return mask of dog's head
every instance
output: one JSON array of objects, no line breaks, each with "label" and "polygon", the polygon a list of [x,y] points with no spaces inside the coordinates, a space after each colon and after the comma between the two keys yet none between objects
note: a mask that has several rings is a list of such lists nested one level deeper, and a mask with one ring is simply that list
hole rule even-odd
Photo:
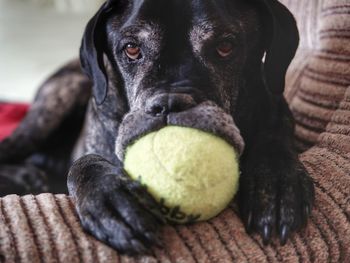
[{"label": "dog's head", "polygon": [[236,146],[239,152],[242,152],[244,143],[233,120],[239,94],[244,89],[259,88],[276,95],[283,94],[286,70],[295,53],[298,43],[298,33],[294,19],[290,12],[276,0],[108,0],[90,21],[86,29],[81,49],[81,60],[83,69],[94,82],[93,91],[96,105],[103,105],[112,82],[117,88],[118,96],[123,98],[125,114],[120,126],[117,142],[117,155],[121,159],[126,145],[136,138],[144,134],[167,125],[179,125],[201,129],[217,134]]}]

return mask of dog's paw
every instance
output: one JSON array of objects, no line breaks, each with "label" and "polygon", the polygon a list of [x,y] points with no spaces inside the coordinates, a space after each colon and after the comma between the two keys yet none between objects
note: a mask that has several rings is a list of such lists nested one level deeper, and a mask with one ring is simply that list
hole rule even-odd
[{"label": "dog's paw", "polygon": [[149,212],[125,189],[124,188],[114,189],[110,192],[98,193],[92,198],[87,197],[78,207],[78,212],[83,228],[98,239],[108,244],[118,250],[119,252],[131,255],[140,254],[147,254],[151,246],[155,244],[160,244],[160,240],[157,234],[159,223],[155,216]]},{"label": "dog's paw", "polygon": [[77,211],[83,227],[88,232],[101,241],[116,249],[121,253],[124,253],[129,255],[148,254],[152,245],[162,245],[158,233],[159,227],[162,222],[156,212],[150,212],[157,210],[158,204],[151,198],[142,185],[137,182],[131,181],[118,175],[105,175],[103,182],[95,184],[84,192],[76,202]]},{"label": "dog's paw", "polygon": [[274,232],[279,236],[281,244],[284,245],[292,232],[297,230],[306,225],[307,220],[310,214],[314,198],[314,188],[312,180],[307,173],[300,162],[294,169],[280,168],[278,172],[273,173],[267,168],[259,170],[251,169],[249,174],[243,174],[240,183],[240,188],[238,197],[241,215],[248,233],[254,232],[258,232],[262,237],[264,244],[268,244],[270,241]]}]

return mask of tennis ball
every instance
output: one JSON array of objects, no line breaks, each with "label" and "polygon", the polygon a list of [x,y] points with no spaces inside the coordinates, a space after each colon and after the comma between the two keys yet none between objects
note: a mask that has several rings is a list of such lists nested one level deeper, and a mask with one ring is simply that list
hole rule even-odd
[{"label": "tennis ball", "polygon": [[238,157],[233,147],[224,140],[211,134],[196,129],[173,126],[168,126],[160,130],[146,135],[127,147],[124,163],[124,168],[131,178],[140,181],[161,205],[161,211],[170,222],[185,223],[207,220],[219,214],[229,203],[237,192],[239,175]]}]

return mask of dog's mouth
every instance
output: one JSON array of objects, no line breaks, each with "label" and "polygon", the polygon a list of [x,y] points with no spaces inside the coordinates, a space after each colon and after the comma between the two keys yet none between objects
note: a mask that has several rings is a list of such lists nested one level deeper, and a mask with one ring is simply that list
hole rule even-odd
[{"label": "dog's mouth", "polygon": [[126,148],[129,145],[146,134],[159,130],[167,126],[178,126],[198,129],[203,131],[208,132],[220,137],[233,146],[239,155],[241,155],[244,149],[244,142],[239,130],[235,124],[232,117],[214,103],[210,101],[206,101],[196,106],[181,112],[172,112],[167,114],[153,115],[148,114],[145,110],[139,109],[128,113],[124,118],[120,126],[116,144],[116,154],[119,160],[123,160]]}]

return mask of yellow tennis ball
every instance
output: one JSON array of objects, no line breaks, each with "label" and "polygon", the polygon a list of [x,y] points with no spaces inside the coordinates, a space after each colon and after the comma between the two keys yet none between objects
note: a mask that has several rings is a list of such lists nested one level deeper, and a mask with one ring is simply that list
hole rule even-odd
[{"label": "yellow tennis ball", "polygon": [[196,129],[173,126],[168,126],[158,131],[151,133],[141,138],[127,148],[124,163],[125,170],[132,179],[141,181],[157,201],[161,203],[161,210],[168,220],[179,223],[184,223],[207,220],[219,214],[229,203],[237,192],[239,175],[238,157],[233,147],[224,140],[211,134]]}]

